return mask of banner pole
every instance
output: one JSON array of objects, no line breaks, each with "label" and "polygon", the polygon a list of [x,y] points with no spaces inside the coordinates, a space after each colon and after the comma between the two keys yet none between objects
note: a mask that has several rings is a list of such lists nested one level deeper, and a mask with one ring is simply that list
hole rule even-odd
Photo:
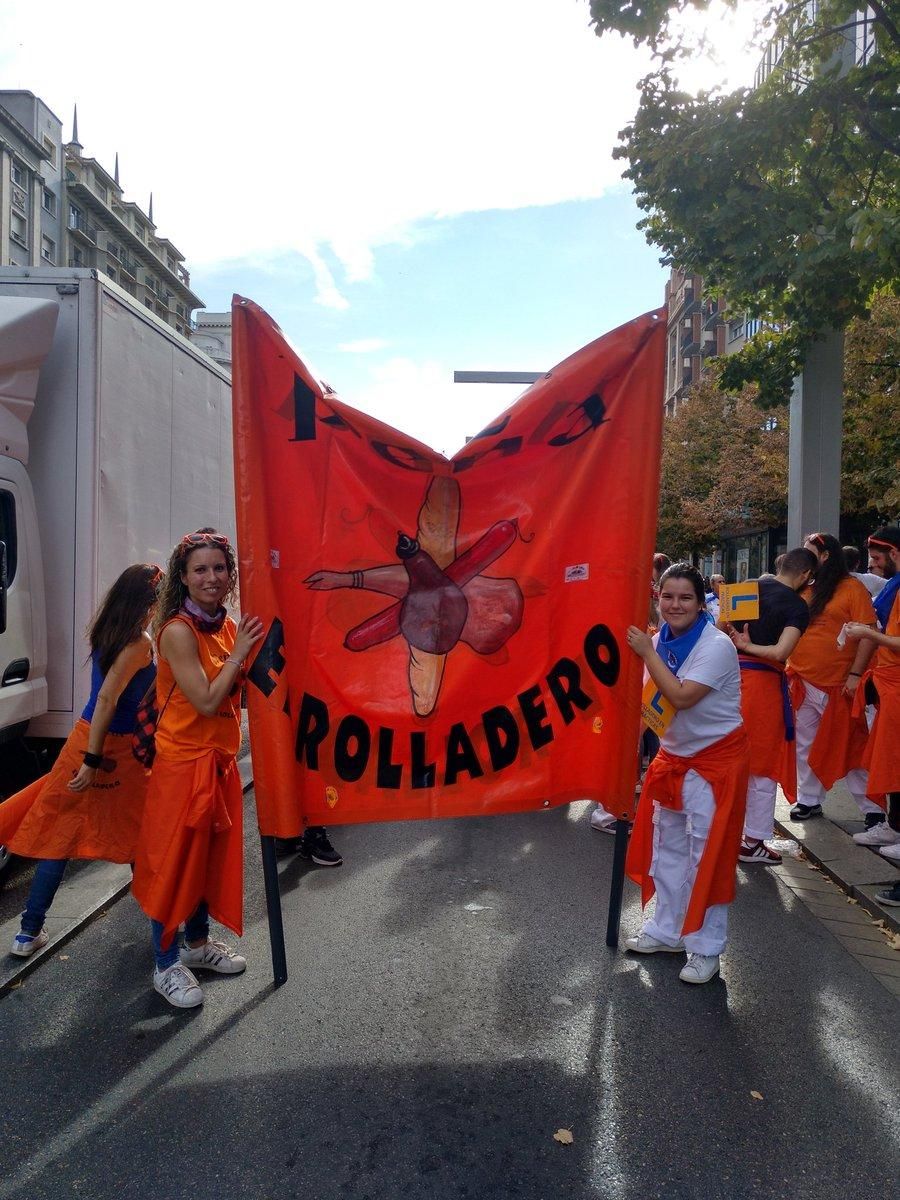
[{"label": "banner pole", "polygon": [[608,920],[606,936],[606,946],[617,949],[619,941],[619,928],[625,877],[625,866],[630,824],[627,820],[620,818],[616,820],[613,860],[608,911]]},{"label": "banner pole", "polygon": [[281,987],[288,979],[283,923],[274,836],[260,835],[267,913],[271,947],[274,987]]}]

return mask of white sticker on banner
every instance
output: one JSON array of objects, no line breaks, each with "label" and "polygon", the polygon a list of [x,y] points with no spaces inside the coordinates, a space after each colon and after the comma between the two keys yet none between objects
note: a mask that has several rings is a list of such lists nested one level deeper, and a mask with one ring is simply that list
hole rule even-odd
[{"label": "white sticker on banner", "polygon": [[564,578],[564,582],[586,581],[589,577],[589,563],[582,563],[569,566],[565,568]]}]

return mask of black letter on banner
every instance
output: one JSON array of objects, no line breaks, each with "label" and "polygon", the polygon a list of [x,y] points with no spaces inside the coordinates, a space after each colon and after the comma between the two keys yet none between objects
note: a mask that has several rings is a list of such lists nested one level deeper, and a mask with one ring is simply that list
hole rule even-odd
[{"label": "black letter on banner", "polygon": [[498,452],[501,458],[508,457],[518,452],[521,448],[523,439],[519,436],[506,439],[499,442],[494,446],[453,461],[454,474],[470,468],[478,461]]},{"label": "black letter on banner", "polygon": [[536,685],[517,696],[523,714],[532,746],[536,750],[553,741],[554,736],[552,727],[547,720],[547,712],[546,707],[541,697],[540,687]]},{"label": "black letter on banner", "polygon": [[581,710],[587,709],[594,700],[580,688],[580,669],[574,660],[564,657],[555,663],[550,672],[546,677],[547,683],[566,726],[573,721],[575,716],[573,706]]},{"label": "black letter on banner", "polygon": [[513,715],[507,707],[499,705],[482,713],[482,720],[493,769],[499,771],[514,762],[518,753],[520,744],[520,735],[517,723]]},{"label": "black letter on banner", "polygon": [[421,789],[433,787],[436,779],[436,763],[426,763],[426,734],[421,731],[410,732],[411,764],[412,789]]},{"label": "black letter on banner", "polygon": [[[617,644],[610,630],[604,624],[598,624],[588,631],[584,643],[584,653],[588,666],[597,679],[607,687],[612,687],[617,681],[620,670],[620,656]],[[608,651],[608,659],[601,658],[599,652],[602,647]]]},{"label": "black letter on banner", "polygon": [[[371,735],[368,727],[361,717],[351,714],[344,717],[336,730],[334,752],[335,768],[340,778],[347,782],[354,782],[360,779],[366,768],[371,747]],[[351,754],[349,747],[351,740],[356,742],[356,750]]]},{"label": "black letter on banner", "polygon": [[306,765],[311,769],[318,770],[318,747],[329,731],[329,719],[327,706],[324,702],[308,693],[304,692],[298,722],[295,751],[295,757],[298,762],[302,762],[305,754]]},{"label": "black letter on banner", "polygon": [[295,374],[293,390],[295,434],[291,441],[302,441],[315,440],[316,435],[315,422],[315,403],[318,396],[301,377]]},{"label": "black letter on banner", "polygon": [[474,779],[484,774],[471,741],[463,723],[458,721],[451,727],[448,737],[447,753],[444,783],[448,785],[454,784],[459,773],[463,771],[468,772]]},{"label": "black letter on banner", "polygon": [[376,781],[378,787],[389,789],[399,789],[401,783],[402,765],[393,763],[391,759],[394,731],[388,728],[380,727],[378,738],[377,776]]},{"label": "black letter on banner", "polygon": [[339,414],[333,411],[330,415],[320,418],[321,423],[335,429],[346,430],[352,432],[357,438],[362,439],[362,435],[347,421]]},{"label": "black letter on banner", "polygon": [[371,444],[376,453],[391,463],[405,469],[431,472],[433,465],[432,460],[412,448],[393,445],[375,440]]},{"label": "black letter on banner", "polygon": [[[578,414],[571,424],[569,432],[558,435],[549,441],[549,446],[561,446],[570,444],[586,434],[591,432],[605,422],[605,404],[600,394],[592,394],[576,410]],[[580,424],[584,425],[576,434],[572,432]]]},{"label": "black letter on banner", "polygon": [[469,440],[469,442],[498,435],[505,429],[509,422],[510,418],[508,413],[495,423],[486,427],[481,431],[472,436]]},{"label": "black letter on banner", "polygon": [[248,681],[259,689],[268,698],[278,685],[278,676],[284,671],[285,661],[282,652],[284,648],[284,634],[283,625],[279,618],[274,618],[268,633],[247,674]]}]

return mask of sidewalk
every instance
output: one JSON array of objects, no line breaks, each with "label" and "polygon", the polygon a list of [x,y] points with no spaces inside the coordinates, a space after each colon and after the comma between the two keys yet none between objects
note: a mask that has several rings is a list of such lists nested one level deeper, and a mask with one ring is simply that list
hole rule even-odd
[{"label": "sidewalk", "polygon": [[[43,961],[59,952],[66,943],[85,926],[105,913],[109,906],[128,893],[131,881],[131,869],[126,865],[96,861],[85,866],[76,879],[64,883],[45,922],[51,940],[44,948],[27,959],[18,959],[6,953],[20,927],[18,917],[0,924],[0,996],[15,986]],[[238,760],[243,792],[249,791],[253,783],[251,758],[248,754]]]},{"label": "sidewalk", "polygon": [[889,887],[900,878],[900,870],[876,851],[853,843],[852,834],[865,828],[858,808],[843,783],[839,783],[829,793],[823,806],[825,817],[793,822],[789,817],[790,806],[779,789],[775,815],[776,828],[785,836],[798,842],[805,857],[831,879],[864,909],[895,933],[900,933],[900,908],[880,905],[875,898],[877,892]]}]

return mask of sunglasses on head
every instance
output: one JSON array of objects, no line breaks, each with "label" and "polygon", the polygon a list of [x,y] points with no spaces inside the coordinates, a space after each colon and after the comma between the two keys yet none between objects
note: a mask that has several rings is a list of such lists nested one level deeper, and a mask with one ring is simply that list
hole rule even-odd
[{"label": "sunglasses on head", "polygon": [[229,544],[228,538],[224,535],[216,533],[191,533],[185,535],[181,540],[181,545],[198,546],[210,545],[214,546],[227,547]]}]

